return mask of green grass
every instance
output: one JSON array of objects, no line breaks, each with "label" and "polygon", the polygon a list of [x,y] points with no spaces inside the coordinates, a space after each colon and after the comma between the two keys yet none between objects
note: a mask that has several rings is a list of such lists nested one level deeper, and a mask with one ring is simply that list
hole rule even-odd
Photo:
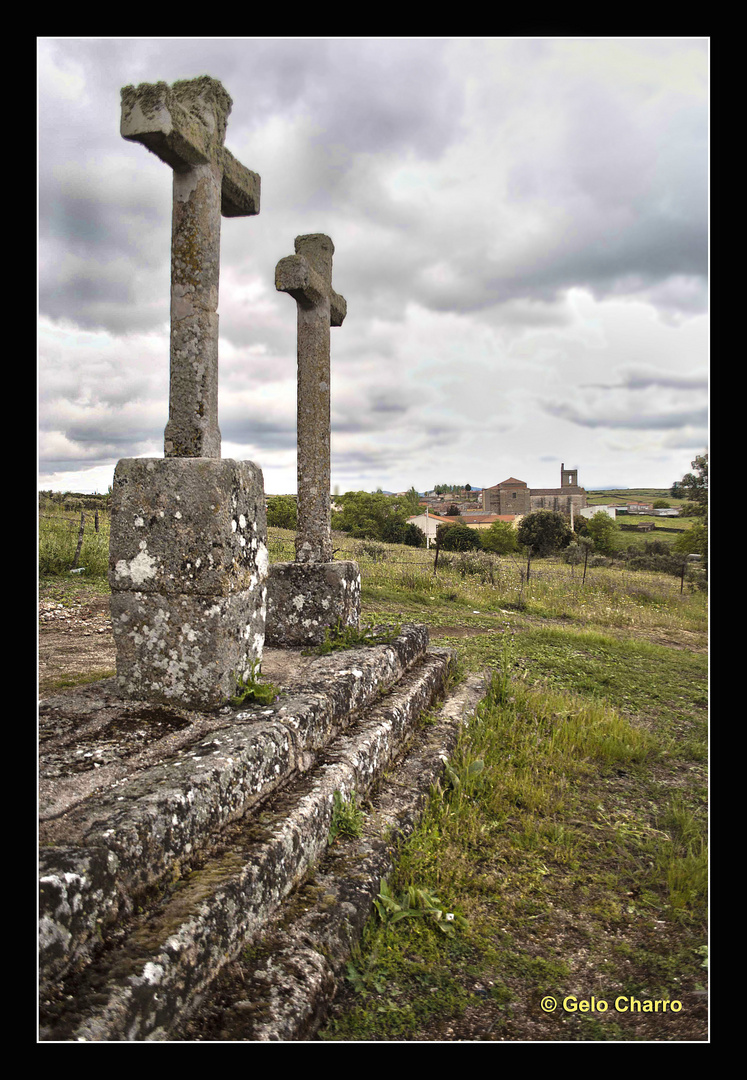
[{"label": "green grass", "polygon": [[[674,999],[703,985],[702,950],[706,941],[707,853],[703,804],[695,792],[675,792],[658,778],[665,751],[656,734],[628,721],[612,707],[563,690],[506,687],[501,682],[478,709],[462,737],[449,767],[460,782],[445,781],[434,790],[422,821],[401,852],[390,891],[401,896],[414,889],[440,898],[440,906],[460,915],[458,929],[447,939],[424,920],[385,921],[374,916],[349,972],[349,991],[322,1032],[324,1040],[438,1039],[444,1030],[489,1015],[490,1038],[565,1039],[632,1039],[645,1037],[638,1015],[615,1012],[592,1023],[580,1013],[545,1017],[536,1003],[544,994],[613,998],[623,992]],[[669,1020],[683,1037],[691,1018]]]},{"label": "green grass", "polygon": [[45,508],[39,518],[38,527],[39,570],[40,580],[63,577],[77,579],[78,583],[95,581],[101,589],[107,580],[109,548],[109,515],[103,512],[99,512],[99,531],[95,530],[94,514],[89,511],[85,511],[84,538],[77,562],[80,573],[71,574],[79,535],[80,513]]},{"label": "green grass", "polygon": [[[433,644],[455,647],[461,671],[488,674],[491,691],[462,731],[460,742],[385,887],[391,906],[382,899],[350,961],[345,984],[319,1037],[324,1040],[695,1041],[708,1037],[701,991],[707,984],[707,614],[707,593],[685,589],[671,575],[591,566],[586,576],[555,559],[535,560],[527,583],[522,559],[508,557],[480,560],[443,559],[433,574],[433,552],[391,545],[367,545],[335,533],[336,558],[357,558],[362,572],[363,626],[425,622]],[[682,1012],[653,1018],[633,1013],[542,1012],[539,1002],[547,994],[614,999],[619,994],[684,1001]],[[68,603],[87,591],[108,591],[105,574],[68,576],[78,530],[45,545],[64,554],[42,559],[45,593]],[[273,562],[294,559],[293,532],[270,528],[268,545]],[[361,809],[340,801],[338,821],[355,834]]]},{"label": "green grass", "polygon": [[[586,585],[564,565],[543,559],[529,583],[518,580],[519,561],[498,559],[491,580],[447,566],[432,575],[433,554],[391,547],[369,563],[361,556],[365,616],[427,622],[433,643],[456,647],[463,670],[491,673],[491,692],[470,720],[415,832],[402,849],[387,888],[397,904],[414,893],[438,899],[438,909],[460,918],[448,936],[425,918],[404,916],[395,922],[374,914],[348,968],[346,985],[319,1037],[325,1040],[358,1041],[469,1039],[547,1041],[701,1040],[707,1037],[702,997],[707,975],[702,959],[707,946],[707,681],[705,593],[680,592],[665,575],[598,568],[588,573]],[[631,1011],[543,1013],[538,1003],[546,994],[615,999],[619,994],[685,1002],[680,1013],[651,1018]]]}]

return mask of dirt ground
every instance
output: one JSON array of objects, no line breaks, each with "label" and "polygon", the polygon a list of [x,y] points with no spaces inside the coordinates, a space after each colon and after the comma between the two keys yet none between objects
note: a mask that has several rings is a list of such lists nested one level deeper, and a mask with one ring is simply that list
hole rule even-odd
[{"label": "dirt ground", "polygon": [[109,610],[109,597],[81,594],[73,599],[60,600],[49,590],[40,590],[39,607],[38,662],[39,694],[40,698],[57,690],[110,676],[115,673],[115,653]]}]

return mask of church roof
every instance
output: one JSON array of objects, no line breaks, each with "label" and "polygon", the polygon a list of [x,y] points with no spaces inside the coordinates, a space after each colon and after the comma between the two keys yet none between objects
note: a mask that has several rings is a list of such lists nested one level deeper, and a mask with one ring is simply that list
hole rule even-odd
[{"label": "church roof", "polygon": [[526,482],[517,479],[510,476],[509,478],[493,486],[493,488],[496,488],[509,485],[517,485],[527,487]]}]

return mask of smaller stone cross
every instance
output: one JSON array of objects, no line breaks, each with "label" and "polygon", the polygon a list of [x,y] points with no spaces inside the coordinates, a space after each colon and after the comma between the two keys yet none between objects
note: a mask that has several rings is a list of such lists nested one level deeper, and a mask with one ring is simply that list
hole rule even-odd
[{"label": "smaller stone cross", "polygon": [[297,302],[297,472],[298,512],[296,546],[296,562],[326,563],[332,560],[330,486],[330,326],[341,326],[348,310],[345,299],[334,291],[331,284],[334,246],[330,238],[322,233],[296,237],[295,254],[278,261],[275,277],[277,290],[289,293]]},{"label": "smaller stone cross", "polygon": [[121,92],[121,137],[141,143],[173,169],[170,386],[169,419],[165,430],[164,451],[166,457],[221,457],[221,438],[218,423],[218,300],[221,215],[231,217],[259,214],[260,178],[237,161],[223,145],[232,100],[219,81],[205,76],[191,80],[124,87]]}]

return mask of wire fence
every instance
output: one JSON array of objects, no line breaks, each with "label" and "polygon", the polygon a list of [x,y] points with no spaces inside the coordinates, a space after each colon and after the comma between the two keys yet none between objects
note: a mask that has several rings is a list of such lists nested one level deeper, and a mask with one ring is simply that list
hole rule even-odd
[{"label": "wire fence", "polygon": [[[334,559],[357,561],[368,584],[382,584],[394,578],[417,591],[434,581],[473,580],[475,584],[489,585],[506,593],[518,592],[521,599],[528,590],[555,589],[586,589],[651,591],[663,597],[684,593],[686,582],[691,588],[699,587],[699,571],[683,561],[681,571],[678,575],[630,568],[625,560],[593,555],[575,564],[556,557],[539,559],[513,554],[497,555],[486,551],[452,552],[426,550],[366,540],[355,540],[343,534],[333,534]],[[268,545],[271,563],[295,560],[294,536],[289,533],[287,537],[269,536]]]}]

